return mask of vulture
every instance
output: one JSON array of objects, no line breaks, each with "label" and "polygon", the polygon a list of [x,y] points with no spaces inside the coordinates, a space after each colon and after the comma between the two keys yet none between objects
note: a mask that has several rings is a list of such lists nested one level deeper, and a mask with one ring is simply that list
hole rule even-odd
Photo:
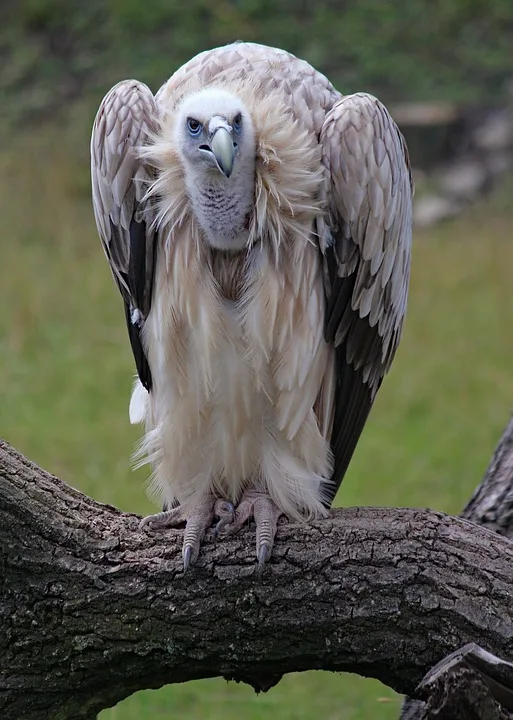
[{"label": "vulture", "polygon": [[155,95],[142,83],[131,79],[115,85],[102,101],[94,122],[91,144],[93,206],[99,237],[122,298],[137,374],[129,409],[131,423],[144,423],[145,433],[136,457],[153,468],[149,487],[163,502],[163,511],[142,519],[141,528],[158,529],[185,525],[182,548],[184,571],[195,562],[208,527],[216,534],[235,532],[252,519],[256,526],[256,557],[261,566],[270,558],[279,517],[301,522],[326,516],[342,481],[385,373],[389,370],[399,342],[406,309],[410,267],[413,185],[405,140],[383,104],[369,93],[341,95],[321,72],[286,51],[242,41],[200,53],[175,72]]}]

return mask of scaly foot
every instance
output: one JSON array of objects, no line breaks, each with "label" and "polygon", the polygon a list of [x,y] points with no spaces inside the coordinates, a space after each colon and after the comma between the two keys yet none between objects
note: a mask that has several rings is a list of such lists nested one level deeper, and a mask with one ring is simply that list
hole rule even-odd
[{"label": "scaly foot", "polygon": [[179,526],[185,524],[182,554],[185,573],[198,557],[201,543],[208,528],[212,526],[214,517],[220,518],[217,526],[223,526],[235,522],[235,511],[233,505],[227,501],[210,496],[187,514],[181,506],[142,518],[139,527],[140,531],[146,527],[155,530]]},{"label": "scaly foot", "polygon": [[228,534],[234,533],[241,529],[244,524],[253,517],[256,524],[256,555],[261,569],[271,555],[279,517],[284,515],[268,494],[254,490],[248,490],[243,495],[235,513],[235,518],[232,523],[228,520],[221,520],[216,527],[216,534],[223,526]]}]

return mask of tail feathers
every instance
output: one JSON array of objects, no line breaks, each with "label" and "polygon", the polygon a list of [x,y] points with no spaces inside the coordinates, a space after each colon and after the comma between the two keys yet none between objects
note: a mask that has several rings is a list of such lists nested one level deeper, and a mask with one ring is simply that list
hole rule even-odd
[{"label": "tail feathers", "polygon": [[147,415],[149,396],[147,391],[138,378],[135,381],[129,407],[129,415],[130,423],[133,424],[143,423],[146,419]]}]

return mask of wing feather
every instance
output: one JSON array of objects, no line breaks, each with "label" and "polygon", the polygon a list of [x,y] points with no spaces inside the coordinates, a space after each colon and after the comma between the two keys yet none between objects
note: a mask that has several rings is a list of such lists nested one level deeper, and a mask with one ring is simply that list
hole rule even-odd
[{"label": "wing feather", "polygon": [[327,306],[326,315],[326,340],[335,346],[336,397],[331,443],[334,456],[334,481],[330,487],[329,502],[333,500],[348,466],[384,375],[390,367],[398,344],[405,315],[410,266],[413,187],[407,150],[403,137],[384,106],[375,97],[361,93],[340,98],[327,115],[320,136],[324,161],[328,174],[328,201],[332,239],[324,246]]},{"label": "wing feather", "polygon": [[151,387],[151,374],[141,341],[142,327],[150,309],[154,269],[156,241],[150,205],[145,201],[146,192],[153,178],[150,168],[139,159],[138,151],[154,131],[157,114],[154,98],[148,87],[134,80],[128,80],[115,85],[102,101],[94,122],[91,144],[91,169],[93,206],[98,232],[114,278],[123,297],[128,331],[139,377],[148,391]]}]

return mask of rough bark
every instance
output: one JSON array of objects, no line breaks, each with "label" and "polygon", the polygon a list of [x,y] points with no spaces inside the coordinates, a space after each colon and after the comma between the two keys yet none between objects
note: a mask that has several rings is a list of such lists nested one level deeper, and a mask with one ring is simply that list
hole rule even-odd
[{"label": "rough bark", "polygon": [[[476,489],[462,513],[462,517],[513,540],[513,416],[499,442],[483,479]],[[485,718],[483,707],[489,708],[486,717],[492,720],[513,717],[502,709],[497,710],[497,703],[491,698],[489,689],[482,677],[467,667],[461,674],[455,672],[437,685],[428,703],[408,697],[403,704],[400,720],[425,720],[430,717],[435,717],[441,720],[445,717],[456,719],[454,707],[459,706],[463,713],[461,717],[470,719],[472,715],[464,715],[470,704],[475,708],[481,708],[481,715],[476,715],[480,720]],[[475,702],[477,697],[481,698],[480,703]]]},{"label": "rough bark", "polygon": [[485,680],[473,670],[463,666],[450,671],[447,676],[437,682],[430,690],[429,698],[423,709],[423,719],[432,718],[438,720],[509,720],[511,717],[492,696]]},{"label": "rough bark", "polygon": [[205,677],[225,676],[268,688],[284,673],[310,669],[348,671],[374,677],[400,692],[411,694],[427,671],[447,654],[472,641],[501,657],[513,656],[513,544],[501,536],[466,521],[429,510],[360,508],[335,511],[329,520],[308,526],[280,525],[272,562],[260,577],[255,572],[254,533],[250,530],[215,544],[207,539],[196,567],[185,576],[181,570],[179,530],[150,535],[137,532],[138,517],[95,502],[29,462],[7,444],[0,444],[0,538],[2,583],[0,587],[0,717],[20,720],[90,718],[137,690]]},{"label": "rough bark", "polygon": [[499,442],[483,479],[476,489],[469,502],[462,513],[463,517],[483,526],[513,540],[513,417],[512,417]]}]

